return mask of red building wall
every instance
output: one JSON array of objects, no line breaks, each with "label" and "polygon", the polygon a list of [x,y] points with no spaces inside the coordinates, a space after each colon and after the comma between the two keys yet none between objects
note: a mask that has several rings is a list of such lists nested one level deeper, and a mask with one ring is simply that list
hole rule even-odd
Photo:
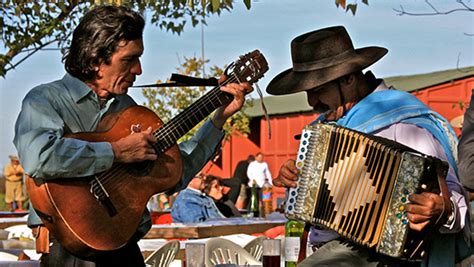
[{"label": "red building wall", "polygon": [[[295,135],[300,134],[304,126],[308,124],[315,119],[316,114],[289,114],[273,116],[270,118],[272,137],[268,139],[268,127],[267,122],[264,117],[258,118],[253,118],[260,120],[260,124],[251,130],[259,131],[259,142],[256,143],[252,140],[240,135],[233,136],[229,141],[224,144],[221,156],[222,158],[222,166],[213,165],[211,168],[207,167],[207,173],[211,173],[223,177],[231,177],[234,169],[238,161],[246,158],[250,154],[254,154],[260,151],[265,155],[265,160],[269,165],[273,177],[277,176],[280,167],[286,160],[295,158],[299,141],[294,139]],[[421,90],[413,93],[418,98],[449,121],[454,118],[463,114],[470,101],[471,92],[474,88],[474,77],[471,77],[446,83]],[[278,198],[284,198],[284,190],[279,188],[274,189],[275,196],[274,201]],[[465,109],[461,110],[459,103],[463,103]],[[459,135],[461,129],[455,129]]]}]

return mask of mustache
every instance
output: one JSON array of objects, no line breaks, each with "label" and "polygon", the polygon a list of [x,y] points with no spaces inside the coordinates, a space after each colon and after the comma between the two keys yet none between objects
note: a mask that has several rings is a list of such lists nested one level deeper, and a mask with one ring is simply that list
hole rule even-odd
[{"label": "mustache", "polygon": [[317,113],[324,113],[330,110],[330,107],[329,106],[325,104],[320,102],[313,106],[313,110]]}]

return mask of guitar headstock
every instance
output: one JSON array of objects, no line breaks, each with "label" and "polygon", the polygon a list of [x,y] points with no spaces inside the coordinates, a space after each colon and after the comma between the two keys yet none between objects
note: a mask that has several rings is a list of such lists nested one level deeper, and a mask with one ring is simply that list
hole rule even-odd
[{"label": "guitar headstock", "polygon": [[268,64],[265,58],[259,50],[255,50],[239,57],[240,58],[231,65],[233,68],[233,74],[240,83],[246,82],[251,84],[254,83],[264,76],[264,73],[268,71]]}]

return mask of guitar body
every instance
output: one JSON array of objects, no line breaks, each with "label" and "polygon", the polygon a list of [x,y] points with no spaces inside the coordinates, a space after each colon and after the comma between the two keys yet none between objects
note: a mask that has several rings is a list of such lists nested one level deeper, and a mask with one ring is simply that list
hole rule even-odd
[{"label": "guitar body", "polygon": [[[147,202],[152,195],[174,187],[180,181],[182,174],[182,165],[179,148],[175,143],[163,153],[159,155],[157,160],[153,162],[144,162],[133,164],[114,164],[111,169],[92,177],[78,178],[38,179],[27,179],[27,189],[34,208],[52,234],[68,251],[83,258],[90,259],[104,251],[116,250],[125,245],[131,238],[136,231],[146,207]],[[154,130],[162,127],[163,123],[153,111],[141,106],[132,106],[119,113],[105,117],[100,124],[97,132],[91,133],[77,133],[64,136],[68,138],[74,138],[92,142],[113,142],[141,130],[145,130],[151,126]],[[96,177],[100,177],[100,183],[90,184]],[[91,186],[94,186],[95,194],[91,193]],[[100,200],[98,196],[105,197],[107,201]]]}]

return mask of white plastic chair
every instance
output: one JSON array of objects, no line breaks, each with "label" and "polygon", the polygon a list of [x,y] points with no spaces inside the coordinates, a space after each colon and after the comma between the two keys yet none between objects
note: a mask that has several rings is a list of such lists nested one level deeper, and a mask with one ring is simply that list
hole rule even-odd
[{"label": "white plastic chair", "polygon": [[244,249],[250,253],[254,258],[260,261],[263,254],[263,240],[268,238],[264,236],[260,236],[247,243],[244,247]]},{"label": "white plastic chair", "polygon": [[145,264],[148,266],[157,267],[168,267],[174,260],[179,250],[180,246],[179,241],[173,240],[174,241],[169,241],[163,245],[163,246],[156,250],[145,260]]},{"label": "white plastic chair", "polygon": [[263,264],[256,259],[248,252],[245,249],[229,240],[221,238],[212,238],[206,242],[206,266],[209,267],[214,266],[218,264],[230,264],[260,266]]}]

